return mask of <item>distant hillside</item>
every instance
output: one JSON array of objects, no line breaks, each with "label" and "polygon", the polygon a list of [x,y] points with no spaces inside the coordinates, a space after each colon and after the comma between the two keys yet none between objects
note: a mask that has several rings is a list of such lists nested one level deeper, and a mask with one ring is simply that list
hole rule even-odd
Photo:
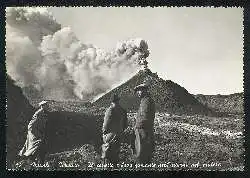
[{"label": "distant hillside", "polygon": [[108,107],[110,104],[110,98],[113,93],[118,93],[121,97],[121,105],[127,109],[132,111],[137,110],[139,104],[139,100],[134,94],[133,88],[139,84],[143,83],[144,81],[148,81],[150,84],[150,92],[156,104],[157,111],[163,111],[171,113],[182,114],[212,114],[211,110],[203,105],[184,88],[175,83],[170,80],[164,80],[159,78],[157,74],[153,73],[149,70],[141,70],[134,76],[126,82],[107,93],[94,102],[93,105],[97,107]]},{"label": "distant hillside", "polygon": [[243,97],[244,99],[243,93],[234,93],[236,94],[224,95],[201,95],[203,94],[194,95],[195,98],[202,103],[208,107],[218,112],[225,113],[236,113],[234,114],[244,113],[244,109],[243,104],[244,104]]}]

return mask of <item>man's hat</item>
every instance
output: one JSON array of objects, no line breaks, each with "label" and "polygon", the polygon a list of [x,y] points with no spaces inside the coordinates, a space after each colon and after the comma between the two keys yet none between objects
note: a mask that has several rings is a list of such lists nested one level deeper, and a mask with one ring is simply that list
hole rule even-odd
[{"label": "man's hat", "polygon": [[39,107],[46,104],[47,103],[49,102],[45,100],[41,101],[38,105],[39,105]]},{"label": "man's hat", "polygon": [[118,101],[120,100],[119,96],[117,94],[113,94],[111,97],[111,102]]},{"label": "man's hat", "polygon": [[137,86],[134,88],[134,91],[143,90],[148,90],[148,85],[146,84],[141,84]]}]

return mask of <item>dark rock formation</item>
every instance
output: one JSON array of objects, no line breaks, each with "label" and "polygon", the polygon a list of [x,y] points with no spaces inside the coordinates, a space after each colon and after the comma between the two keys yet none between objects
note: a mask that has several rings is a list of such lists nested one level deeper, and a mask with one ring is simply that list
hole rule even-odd
[{"label": "dark rock formation", "polygon": [[7,77],[6,85],[7,101],[7,114],[6,112],[7,124],[6,132],[7,137],[6,141],[7,147],[7,164],[11,163],[16,157],[18,152],[22,147],[25,141],[27,132],[27,126],[30,119],[34,111],[34,109],[30,104],[23,94],[22,89],[16,86],[14,81],[8,76]]}]

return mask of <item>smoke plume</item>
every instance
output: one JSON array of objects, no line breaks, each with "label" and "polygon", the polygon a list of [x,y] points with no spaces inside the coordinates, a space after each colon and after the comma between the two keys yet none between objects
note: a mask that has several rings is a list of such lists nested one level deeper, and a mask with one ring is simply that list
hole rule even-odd
[{"label": "smoke plume", "polygon": [[6,9],[6,58],[7,72],[16,82],[20,87],[32,87],[39,91],[43,98],[58,100],[66,100],[73,99],[90,100],[110,89],[115,85],[125,80],[136,72],[139,68],[138,60],[141,58],[146,58],[149,54],[147,43],[141,39],[133,39],[119,42],[114,50],[107,52],[93,45],[87,45],[78,40],[76,36],[69,27],[61,28],[52,15],[46,8],[23,8],[12,7]]}]

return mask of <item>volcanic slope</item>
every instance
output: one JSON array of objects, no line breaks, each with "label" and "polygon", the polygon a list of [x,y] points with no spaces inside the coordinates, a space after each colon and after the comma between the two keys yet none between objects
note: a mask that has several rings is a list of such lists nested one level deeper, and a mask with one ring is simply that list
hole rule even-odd
[{"label": "volcanic slope", "polygon": [[120,102],[123,107],[129,111],[134,111],[138,109],[139,101],[137,97],[134,94],[133,88],[139,84],[145,82],[149,82],[149,89],[153,99],[154,99],[156,106],[156,110],[160,112],[165,112],[177,114],[196,114],[209,115],[213,114],[212,110],[203,105],[184,88],[170,80],[166,80],[166,81],[159,77],[156,73],[152,73],[149,69],[145,70],[140,70],[137,74],[127,81],[121,85],[115,88],[109,92],[102,96],[100,98],[93,102],[93,106],[101,108],[104,107],[108,107],[110,104],[110,97],[116,92],[121,98]]}]

